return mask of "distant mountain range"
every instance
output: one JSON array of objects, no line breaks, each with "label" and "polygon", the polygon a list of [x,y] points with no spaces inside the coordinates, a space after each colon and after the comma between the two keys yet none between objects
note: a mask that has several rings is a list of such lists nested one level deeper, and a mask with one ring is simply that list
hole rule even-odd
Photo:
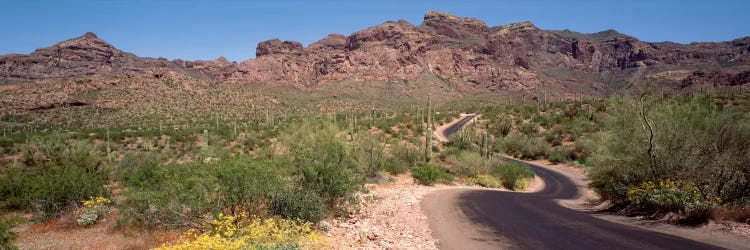
[{"label": "distant mountain range", "polygon": [[613,30],[584,34],[567,30],[559,31],[542,30],[528,22],[524,22],[490,27],[481,20],[432,11],[425,14],[423,23],[417,26],[405,21],[390,21],[348,35],[332,34],[306,47],[299,42],[274,39],[258,43],[256,51],[256,58],[237,63],[225,59],[190,61],[146,58],[122,51],[91,33],[44,48],[40,48],[28,55],[12,54],[0,56],[0,83],[27,82],[85,78],[158,79],[169,77],[188,77],[213,81],[228,81],[314,89],[332,82],[347,80],[375,80],[397,82],[407,82],[418,78],[424,74],[432,74],[466,88],[493,91],[523,91],[537,89],[541,87],[570,92],[586,89],[588,93],[605,95],[634,82],[646,80],[681,90],[696,85],[728,86],[750,82],[750,36],[729,41],[682,44],[667,42],[645,42]]}]

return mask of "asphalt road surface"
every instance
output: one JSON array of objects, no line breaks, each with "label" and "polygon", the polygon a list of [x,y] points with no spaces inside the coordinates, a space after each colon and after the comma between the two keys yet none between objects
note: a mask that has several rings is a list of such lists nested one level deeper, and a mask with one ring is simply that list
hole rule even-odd
[{"label": "asphalt road surface", "polygon": [[475,115],[467,115],[461,118],[460,119],[460,120],[449,127],[445,128],[442,132],[444,137],[446,138],[450,138],[450,136],[456,133],[464,126],[477,116]]},{"label": "asphalt road surface", "polygon": [[[546,183],[542,190],[532,193],[522,193],[491,190],[451,189],[431,193],[423,199],[422,206],[429,220],[433,234],[439,241],[438,246],[442,249],[624,249],[722,249],[719,247],[675,236],[599,219],[587,212],[575,210],[561,206],[556,200],[574,199],[579,196],[577,187],[574,182],[564,175],[539,166],[523,163],[528,165]],[[455,124],[458,128],[449,129],[454,133],[467,122]]]}]

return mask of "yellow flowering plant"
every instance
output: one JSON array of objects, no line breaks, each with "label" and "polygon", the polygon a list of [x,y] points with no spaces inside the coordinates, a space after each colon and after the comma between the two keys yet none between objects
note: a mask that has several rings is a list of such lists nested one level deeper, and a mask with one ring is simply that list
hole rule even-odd
[{"label": "yellow flowering plant", "polygon": [[665,211],[675,211],[687,213],[693,213],[697,211],[704,211],[721,203],[720,197],[708,197],[703,195],[698,187],[693,184],[666,179],[656,182],[650,181],[641,183],[639,186],[632,187],[627,190],[627,197],[629,201],[636,205],[659,209]]},{"label": "yellow flowering plant", "polygon": [[273,249],[277,248],[290,249],[325,249],[328,245],[327,237],[322,236],[312,229],[310,223],[299,220],[284,219],[279,217],[263,218],[254,217],[250,218],[244,214],[233,216],[220,213],[211,223],[212,229],[205,233],[199,234],[194,230],[188,231],[183,237],[180,243],[173,245],[165,245],[157,249],[164,250],[211,249]]},{"label": "yellow flowering plant", "polygon": [[98,220],[103,218],[107,213],[111,211],[111,207],[108,205],[112,202],[110,199],[102,197],[91,197],[90,199],[82,201],[82,206],[75,212],[76,218],[76,222],[80,225],[90,225],[95,224]]}]

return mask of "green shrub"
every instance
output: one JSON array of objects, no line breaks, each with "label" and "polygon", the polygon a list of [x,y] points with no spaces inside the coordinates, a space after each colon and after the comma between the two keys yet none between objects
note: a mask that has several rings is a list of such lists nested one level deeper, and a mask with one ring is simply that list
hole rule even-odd
[{"label": "green shrub", "polygon": [[[120,210],[125,221],[131,224],[160,227],[179,227],[199,220],[203,214],[218,211],[226,211],[233,214],[244,212],[255,214],[261,212],[262,207],[276,192],[285,192],[291,186],[288,167],[289,162],[282,158],[273,160],[244,157],[230,159],[207,164],[199,163],[164,165],[145,156],[145,161],[134,165],[124,164],[117,170],[125,172],[118,173],[125,188],[123,194],[124,198],[120,204]],[[134,155],[125,158],[138,157]],[[133,165],[139,168],[132,169]],[[133,162],[128,160],[123,162]]]},{"label": "green shrub", "polygon": [[520,131],[524,134],[528,136],[532,136],[536,135],[539,131],[538,124],[531,122],[527,123],[525,123],[520,127]]},{"label": "green shrub", "polygon": [[465,128],[465,129],[452,136],[446,146],[457,148],[463,150],[474,150],[476,146],[474,144],[476,143],[476,139],[471,136],[474,130],[470,128]]},{"label": "green shrub", "polygon": [[629,188],[627,192],[627,200],[647,211],[651,211],[655,210],[665,212],[676,211],[685,214],[692,219],[705,219],[709,214],[709,210],[721,202],[720,197],[708,197],[704,196],[697,186],[670,180],[661,180],[656,183],[652,182],[645,182],[638,186]]},{"label": "green shrub", "polygon": [[[711,98],[704,96],[693,98],[678,99],[674,102],[665,102],[646,98],[642,100],[614,99],[607,108],[613,114],[607,123],[608,132],[603,140],[605,147],[600,150],[593,150],[593,155],[586,160],[587,170],[592,187],[601,197],[619,205],[629,205],[636,201],[627,198],[629,189],[645,183],[668,179],[687,185],[693,185],[699,188],[704,197],[719,197],[722,205],[741,204],[750,199],[750,192],[747,188],[750,184],[750,179],[746,173],[750,172],[750,123],[750,119],[743,110],[726,107],[721,111],[713,109],[710,104]],[[579,146],[583,149],[587,147],[583,141]],[[674,212],[681,212],[673,207]]]},{"label": "green shrub", "polygon": [[555,147],[548,153],[547,157],[548,159],[552,164],[556,164],[566,162],[572,160],[575,156],[572,151],[563,146],[557,146],[559,147]]},{"label": "green shrub", "polygon": [[219,203],[220,208],[229,209],[232,214],[238,214],[242,212],[248,212],[251,214],[257,214],[263,203],[271,198],[274,193],[287,191],[290,187],[290,184],[285,177],[291,173],[284,166],[290,163],[283,158],[271,160],[260,160],[245,158],[234,158],[209,166],[215,169],[215,178],[216,182],[215,186],[218,186],[218,195],[216,198]]},{"label": "green shrub", "polygon": [[16,223],[14,219],[0,219],[0,249],[7,250],[12,250],[19,249],[15,245],[16,237],[17,239],[17,234],[14,232],[12,230]]},{"label": "green shrub", "polygon": [[447,147],[441,151],[439,157],[444,159],[450,156],[457,156],[464,151],[460,149],[455,147],[449,147],[451,146]]},{"label": "green shrub", "polygon": [[364,176],[359,168],[355,158],[351,154],[347,148],[342,144],[334,141],[330,141],[317,146],[306,148],[298,148],[295,153],[295,163],[301,174],[299,185],[303,188],[316,191],[327,204],[334,205],[349,197],[362,188],[364,181]]},{"label": "green shrub", "polygon": [[491,129],[491,133],[500,137],[504,137],[508,135],[512,130],[512,123],[509,118],[499,118],[495,120],[490,128]]},{"label": "green shrub", "polygon": [[526,159],[540,159],[546,156],[549,149],[549,145],[545,142],[529,136],[518,134],[512,134],[507,137],[503,140],[502,149],[507,153],[515,157]]},{"label": "green shrub", "polygon": [[601,147],[603,144],[601,137],[597,133],[592,135],[582,137],[575,141],[573,148],[573,153],[575,153],[575,158],[580,162],[586,165],[590,157],[594,154],[601,152]]},{"label": "green shrub", "polygon": [[474,184],[482,186],[482,187],[495,188],[503,187],[503,182],[498,177],[491,175],[486,174],[482,174],[480,175],[476,175],[478,176],[468,178],[467,181],[470,184]]},{"label": "green shrub", "polygon": [[439,181],[447,183],[451,182],[453,177],[449,174],[441,167],[427,163],[420,163],[414,168],[412,168],[412,177],[417,180],[420,184],[429,186],[433,185]]},{"label": "green shrub", "polygon": [[282,216],[286,218],[299,219],[315,223],[326,217],[327,213],[327,209],[326,205],[322,203],[321,198],[313,192],[305,191],[299,191],[279,194],[273,198],[269,207],[271,214]]},{"label": "green shrub", "polygon": [[534,172],[527,166],[517,163],[500,162],[496,162],[493,167],[492,175],[497,176],[502,182],[504,187],[513,190],[524,189],[529,179],[534,177]]},{"label": "green shrub", "polygon": [[490,167],[487,159],[475,152],[467,151],[461,151],[458,155],[456,164],[450,167],[451,173],[461,176],[465,177],[474,176],[490,172]]},{"label": "green shrub", "polygon": [[38,213],[44,218],[51,218],[63,210],[72,206],[76,206],[81,200],[96,196],[109,196],[106,186],[109,174],[102,160],[101,153],[94,150],[88,142],[75,140],[66,140],[56,137],[31,142],[24,147],[23,153],[24,165],[0,169],[0,208],[31,210]]},{"label": "green shrub", "polygon": [[383,165],[384,163],[382,170],[383,170],[393,175],[396,175],[401,174],[407,171],[410,165],[398,159],[394,158],[388,158],[384,161]]}]

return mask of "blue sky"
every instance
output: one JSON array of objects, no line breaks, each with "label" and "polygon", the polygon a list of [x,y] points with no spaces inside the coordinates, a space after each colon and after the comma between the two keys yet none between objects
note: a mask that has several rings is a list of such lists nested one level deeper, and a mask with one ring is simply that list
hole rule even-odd
[{"label": "blue sky", "polygon": [[257,42],[274,38],[299,41],[306,45],[332,33],[347,34],[391,20],[404,19],[416,25],[421,24],[424,13],[433,10],[482,19],[490,26],[529,20],[542,29],[567,29],[588,33],[612,28],[647,41],[672,41],[686,43],[697,41],[722,41],[750,35],[750,0],[730,1],[648,1],[642,0],[620,1],[497,1],[401,0],[359,1],[355,0],[307,1],[188,1],[78,1],[0,0],[0,23],[5,24],[0,30],[0,54],[15,53],[29,53],[39,47],[45,47],[66,39],[79,36],[90,30],[120,49],[142,56],[188,59],[212,59],[222,56],[238,61],[254,58]]}]

